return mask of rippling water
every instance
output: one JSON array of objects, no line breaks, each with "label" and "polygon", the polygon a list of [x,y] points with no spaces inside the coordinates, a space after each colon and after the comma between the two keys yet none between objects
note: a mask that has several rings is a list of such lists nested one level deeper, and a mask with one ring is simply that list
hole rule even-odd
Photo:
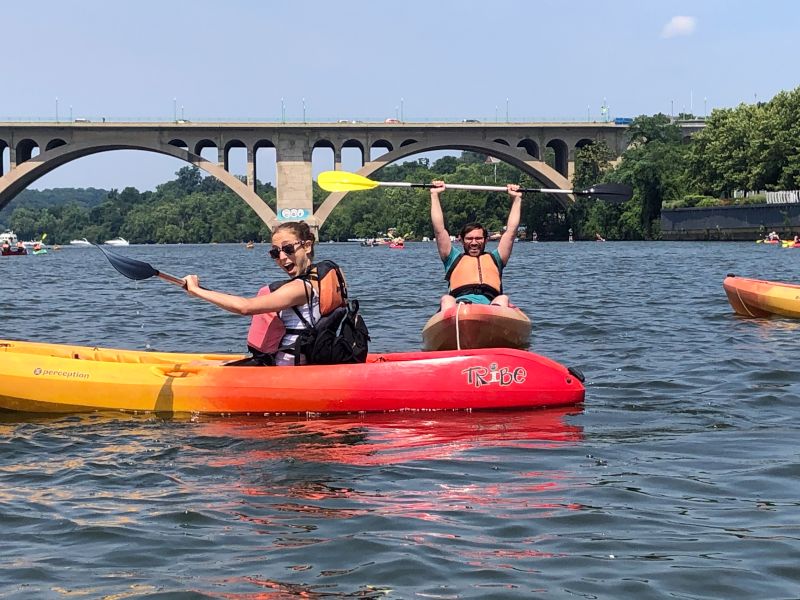
[{"label": "rippling water", "polygon": [[[380,415],[323,419],[177,418],[107,414],[49,417],[0,413],[0,596],[7,598],[508,598],[800,598],[800,497],[798,321],[738,318],[729,307],[720,284],[726,273],[787,281],[800,280],[800,251],[749,244],[653,243],[517,244],[505,278],[506,290],[534,321],[533,350],[585,371],[588,395],[583,408],[557,411]],[[134,283],[117,274],[97,250],[68,248],[47,255],[0,259],[2,337],[168,351],[242,351],[248,323],[156,279]],[[419,243],[400,251],[341,244],[321,244],[318,254],[344,265],[353,294],[360,298],[376,351],[419,349],[421,330],[445,288],[434,245]],[[266,258],[266,246],[135,246],[119,250],[175,275],[198,272],[204,285],[245,295],[279,274]]]}]

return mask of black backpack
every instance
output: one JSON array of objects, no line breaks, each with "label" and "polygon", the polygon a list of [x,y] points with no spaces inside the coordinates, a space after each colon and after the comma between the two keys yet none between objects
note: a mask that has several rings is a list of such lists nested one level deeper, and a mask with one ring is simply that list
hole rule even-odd
[{"label": "black backpack", "polygon": [[368,329],[359,311],[359,304],[357,300],[349,300],[346,305],[337,308],[329,314],[323,316],[314,324],[313,328],[306,329],[298,337],[297,346],[310,364],[339,364],[362,363],[366,362],[368,351],[368,343],[370,339]]},{"label": "black backpack", "polygon": [[337,264],[328,259],[315,264],[305,279],[318,281],[321,318],[309,323],[295,307],[295,312],[307,327],[299,332],[292,351],[296,358],[304,354],[308,364],[342,364],[367,362],[369,335],[368,329],[359,311],[359,304],[357,300],[349,300],[344,275]]}]

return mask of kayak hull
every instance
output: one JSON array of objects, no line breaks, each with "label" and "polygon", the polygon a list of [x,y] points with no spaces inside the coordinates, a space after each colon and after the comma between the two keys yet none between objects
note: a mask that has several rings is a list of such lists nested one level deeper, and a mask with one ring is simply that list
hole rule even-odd
[{"label": "kayak hull", "polygon": [[0,409],[29,412],[64,413],[94,411],[223,414],[323,414],[417,410],[470,410],[567,406],[584,402],[584,388],[578,374],[543,356],[514,349],[497,349],[454,352],[371,354],[365,364],[282,367],[246,367],[225,365],[243,355],[145,352],[29,342],[0,340]]},{"label": "kayak hull", "polygon": [[723,287],[730,303],[736,313],[749,317],[766,317],[774,315],[795,318],[800,318],[800,285],[738,277],[729,274],[723,282]]},{"label": "kayak hull", "polygon": [[525,349],[529,346],[531,327],[530,319],[518,308],[489,305],[460,303],[453,307],[434,314],[422,329],[423,347],[426,351],[440,351],[462,349],[495,348],[499,347]]}]

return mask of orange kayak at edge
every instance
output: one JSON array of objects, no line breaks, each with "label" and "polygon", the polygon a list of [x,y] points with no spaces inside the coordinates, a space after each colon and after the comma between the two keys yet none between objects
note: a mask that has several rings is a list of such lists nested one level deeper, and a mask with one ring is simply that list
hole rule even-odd
[{"label": "orange kayak at edge", "polygon": [[765,317],[773,315],[795,318],[800,318],[800,285],[739,277],[729,274],[723,282],[723,287],[730,303],[736,313],[749,317]]}]

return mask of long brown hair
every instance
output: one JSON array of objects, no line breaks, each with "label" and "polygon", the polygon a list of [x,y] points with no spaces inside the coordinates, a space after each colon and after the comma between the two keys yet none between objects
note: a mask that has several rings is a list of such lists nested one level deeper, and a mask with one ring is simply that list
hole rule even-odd
[{"label": "long brown hair", "polygon": [[314,249],[315,237],[308,224],[302,221],[297,222],[288,222],[282,223],[274,227],[272,231],[273,235],[280,231],[288,230],[292,233],[303,243],[310,241],[311,245],[310,250],[307,252],[313,261],[314,255]]}]

